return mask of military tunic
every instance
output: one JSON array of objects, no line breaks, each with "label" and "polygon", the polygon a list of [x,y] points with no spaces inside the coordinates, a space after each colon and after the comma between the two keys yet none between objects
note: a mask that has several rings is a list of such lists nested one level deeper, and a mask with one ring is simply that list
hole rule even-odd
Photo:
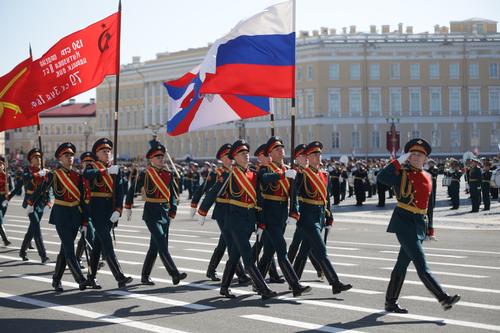
[{"label": "military tunic", "polygon": [[490,194],[490,181],[492,176],[492,172],[489,170],[484,170],[482,174],[482,179],[481,188],[483,200],[484,208],[484,210],[489,210],[490,208],[491,199]]},{"label": "military tunic", "polygon": [[469,175],[468,179],[470,195],[472,204],[472,212],[478,212],[481,202],[481,192],[482,178],[481,169],[478,167],[472,167],[469,171]]}]

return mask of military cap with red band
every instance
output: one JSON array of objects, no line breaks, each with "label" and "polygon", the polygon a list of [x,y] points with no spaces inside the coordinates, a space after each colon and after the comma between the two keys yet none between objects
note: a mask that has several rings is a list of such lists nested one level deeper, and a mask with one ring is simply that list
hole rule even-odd
[{"label": "military cap with red band", "polygon": [[414,151],[418,151],[428,156],[431,154],[432,149],[430,145],[426,140],[419,138],[415,138],[407,142],[404,148],[404,152],[406,153]]},{"label": "military cap with red band", "polygon": [[268,141],[266,144],[266,151],[267,153],[271,152],[274,148],[279,147],[284,147],[284,145],[282,139],[278,136],[272,136]]},{"label": "military cap with red band", "polygon": [[296,146],[294,150],[293,157],[295,160],[299,155],[303,155],[305,154],[305,150],[307,146],[304,144],[300,144]]},{"label": "military cap with red band", "polygon": [[255,150],[254,155],[256,157],[263,155],[267,156],[266,150],[267,146],[267,143],[261,145]]},{"label": "military cap with red band", "polygon": [[306,148],[305,150],[305,154],[308,155],[315,153],[321,153],[323,146],[321,142],[317,141],[312,141],[314,142],[309,143]]},{"label": "military cap with red band", "polygon": [[242,151],[250,151],[250,147],[248,143],[244,140],[242,139],[240,139],[233,143],[231,150],[229,154],[229,158],[233,159],[235,155]]},{"label": "military cap with red band", "polygon": [[154,156],[165,155],[166,151],[166,148],[160,143],[157,144],[150,148],[146,155],[146,158],[149,159],[156,157]]},{"label": "military cap with red band", "polygon": [[95,142],[92,148],[92,152],[95,154],[96,153],[100,150],[105,149],[110,149],[110,151],[113,147],[113,142],[110,140],[106,138],[101,138]]},{"label": "military cap with red band", "polygon": [[94,153],[90,152],[85,152],[80,155],[80,161],[83,162],[93,162],[97,160],[97,158]]},{"label": "military cap with red band", "polygon": [[42,152],[38,148],[34,148],[29,151],[27,157],[29,162],[32,158],[36,156],[42,156]]},{"label": "military cap with red band", "polygon": [[70,142],[66,142],[64,143],[63,143],[56,149],[55,154],[55,158],[59,158],[65,154],[68,153],[74,155],[76,151],[76,149],[75,145]]},{"label": "military cap with red band", "polygon": [[223,156],[228,155],[231,149],[232,145],[230,143],[226,143],[222,145],[217,152],[216,157],[216,159],[220,160]]}]

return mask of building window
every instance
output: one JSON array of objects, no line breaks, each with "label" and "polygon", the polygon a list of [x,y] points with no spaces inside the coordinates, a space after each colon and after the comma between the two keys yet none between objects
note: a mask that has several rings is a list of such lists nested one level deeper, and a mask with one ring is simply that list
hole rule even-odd
[{"label": "building window", "polygon": [[340,116],[341,112],[341,98],[340,89],[329,89],[328,96],[328,111],[330,116]]},{"label": "building window", "polygon": [[297,66],[297,81],[301,81],[303,76],[302,72],[302,68],[303,67]]},{"label": "building window", "polygon": [[460,132],[459,130],[455,128],[450,131],[450,146],[453,148],[459,148],[461,144],[460,141],[461,141]]},{"label": "building window", "polygon": [[411,137],[412,139],[416,138],[420,138],[420,131],[415,129],[414,128],[411,132]]},{"label": "building window", "polygon": [[339,80],[340,76],[340,68],[339,64],[330,64],[329,67],[329,80]]},{"label": "building window", "polygon": [[339,149],[340,147],[340,133],[337,131],[333,131],[332,134],[332,149]]},{"label": "building window", "polygon": [[390,79],[393,80],[399,80],[400,78],[400,64],[398,63],[394,63],[396,64],[390,64]]},{"label": "building window", "polygon": [[379,149],[380,147],[380,132],[378,131],[373,131],[371,137],[371,145],[373,149]]},{"label": "building window", "polygon": [[351,136],[352,148],[355,149],[359,149],[361,146],[361,141],[360,132],[358,131],[353,131]]},{"label": "building window", "polygon": [[306,114],[311,116],[312,115],[314,114],[314,92],[307,92],[306,97]]},{"label": "building window", "polygon": [[68,126],[67,129],[66,135],[67,134],[68,135],[72,135],[72,127]]},{"label": "building window", "polygon": [[380,114],[381,112],[381,89],[379,88],[369,88],[369,110],[370,114]]},{"label": "building window", "polygon": [[470,143],[471,147],[478,147],[480,144],[480,133],[479,129],[475,126],[474,125],[471,131],[471,141]]},{"label": "building window", "polygon": [[410,114],[421,114],[421,92],[420,88],[409,88],[409,110]]},{"label": "building window", "polygon": [[303,115],[304,111],[304,101],[303,97],[302,92],[297,92],[297,103],[298,109],[297,111],[298,115]]},{"label": "building window", "polygon": [[457,63],[450,63],[449,66],[449,78],[453,80],[458,79],[459,79],[459,64]]},{"label": "building window", "polygon": [[490,139],[490,145],[493,146],[497,146],[499,143],[500,145],[500,131],[497,129],[493,129],[491,130]]},{"label": "building window", "polygon": [[401,99],[401,88],[390,88],[389,95],[390,93],[390,114],[393,115],[401,115],[402,108]]},{"label": "building window", "polygon": [[469,66],[469,78],[472,79],[479,79],[479,72],[478,63],[470,63]]},{"label": "building window", "polygon": [[481,109],[480,100],[480,88],[478,87],[470,87],[469,90],[469,113],[479,113]]},{"label": "building window", "polygon": [[441,96],[441,88],[437,87],[433,87],[435,88],[429,88],[429,107],[430,113],[441,113],[442,111]]},{"label": "building window", "polygon": [[313,79],[313,69],[312,65],[307,65],[307,81],[312,81]]},{"label": "building window", "polygon": [[458,87],[453,87],[449,88],[449,113],[452,114],[452,113],[459,114],[461,111],[461,99],[460,88]]},{"label": "building window", "polygon": [[350,79],[353,80],[360,80],[360,64],[351,64],[350,67]]},{"label": "building window", "polygon": [[438,63],[434,63],[429,65],[429,79],[434,80],[439,79],[439,65]]},{"label": "building window", "polygon": [[417,64],[411,64],[410,67],[410,79],[413,80],[420,80],[420,64],[416,63]]},{"label": "building window", "polygon": [[56,126],[56,135],[61,135],[61,130],[59,126]]},{"label": "building window", "polygon": [[488,97],[489,109],[490,114],[496,115],[500,114],[500,87],[489,87],[489,93]]},{"label": "building window", "polygon": [[499,77],[498,74],[498,64],[496,63],[490,63],[489,66],[489,78],[493,78],[495,79]]},{"label": "building window", "polygon": [[361,112],[361,89],[359,88],[353,88],[349,89],[349,110],[350,114],[360,114]]},{"label": "building window", "polygon": [[370,79],[373,80],[379,80],[380,78],[380,65],[378,64],[371,64],[370,67]]},{"label": "building window", "polygon": [[434,147],[440,147],[441,145],[441,134],[439,130],[435,129],[431,131],[431,146]]}]

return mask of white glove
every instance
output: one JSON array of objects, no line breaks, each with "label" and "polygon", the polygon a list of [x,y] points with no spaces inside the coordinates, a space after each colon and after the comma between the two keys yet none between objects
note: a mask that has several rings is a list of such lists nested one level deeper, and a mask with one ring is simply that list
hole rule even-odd
[{"label": "white glove", "polygon": [[191,218],[195,219],[194,218],[196,214],[197,210],[198,209],[191,207],[191,208],[191,212],[190,210]]},{"label": "white glove", "polygon": [[48,170],[46,169],[41,169],[38,174],[40,175],[38,176],[44,177],[47,173]]},{"label": "white glove", "polygon": [[206,220],[206,216],[200,216],[198,220],[199,225],[202,226],[204,225]]},{"label": "white glove", "polygon": [[120,215],[121,214],[117,211],[114,211],[111,216],[110,219],[111,222],[114,223],[118,222]]},{"label": "white glove", "polygon": [[257,227],[256,234],[257,242],[259,242],[261,240],[263,232],[264,232],[264,229],[258,228]]},{"label": "white glove", "polygon": [[402,155],[396,160],[401,164],[405,163],[405,162],[409,157],[412,154],[410,153],[406,153]]},{"label": "white glove", "polygon": [[119,166],[117,165],[113,165],[107,168],[107,170],[108,174],[110,175],[114,175],[118,174],[119,168]]},{"label": "white glove", "polygon": [[131,221],[132,215],[132,209],[124,209],[124,216],[125,216],[127,221]]},{"label": "white glove", "polygon": [[81,227],[81,231],[84,236],[86,237],[87,233],[87,225],[82,225]]},{"label": "white glove", "polygon": [[295,225],[297,222],[297,220],[293,217],[289,216],[286,221],[287,224],[291,225]]},{"label": "white glove", "polygon": [[288,178],[295,179],[297,172],[296,170],[292,169],[287,169],[285,173],[285,177]]},{"label": "white glove", "polygon": [[30,205],[28,205],[26,209],[26,214],[28,215],[34,212],[34,207]]},{"label": "white glove", "polygon": [[5,208],[8,206],[9,201],[8,200],[4,200],[1,204],[2,207]]}]

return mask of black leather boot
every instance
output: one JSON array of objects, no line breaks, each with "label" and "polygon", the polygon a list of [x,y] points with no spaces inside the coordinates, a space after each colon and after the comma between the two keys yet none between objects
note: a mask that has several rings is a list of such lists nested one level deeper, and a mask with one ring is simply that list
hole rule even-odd
[{"label": "black leather boot", "polygon": [[66,261],[66,262],[70,271],[72,274],[75,280],[79,285],[79,289],[82,291],[86,289],[87,285],[87,281],[84,276],[76,261],[76,259],[74,263],[69,260]]},{"label": "black leather boot", "polygon": [[57,257],[54,274],[53,273],[52,286],[53,286],[55,291],[58,292],[63,292],[64,290],[62,286],[61,281],[66,265],[66,261],[64,256],[60,254]]},{"label": "black leather boot", "polygon": [[226,298],[234,298],[237,297],[233,294],[229,288],[235,273],[237,265],[233,265],[229,263],[229,260],[226,264],[223,275],[221,283],[220,294]]},{"label": "black leather boot", "polygon": [[323,280],[323,272],[321,266],[319,262],[316,258],[312,253],[309,254],[309,258],[311,262],[311,263],[316,271],[319,279]]},{"label": "black leather boot", "polygon": [[385,310],[389,312],[400,313],[408,313],[408,310],[400,307],[397,300],[398,300],[400,293],[405,277],[405,275],[398,274],[397,272],[393,271],[391,274],[391,278],[386,293]]},{"label": "black leather boot", "polygon": [[[276,263],[273,257],[272,259],[269,266],[269,272],[270,280],[269,278],[270,283],[280,283],[280,284],[285,282],[285,278],[284,280],[279,274],[276,267]],[[266,275],[262,274],[263,277],[266,277],[264,276]]]},{"label": "black leather boot", "polygon": [[261,296],[263,300],[278,296],[276,292],[271,290],[266,283],[263,278],[256,266],[254,264],[249,267],[247,267],[247,271],[255,286],[258,292]]},{"label": "black leather boot", "polygon": [[22,259],[24,261],[28,261],[29,259],[27,256],[27,252],[28,246],[31,242],[30,238],[28,234],[26,234],[21,245],[20,252],[19,250],[19,255]]},{"label": "black leather boot", "polygon": [[442,306],[445,311],[451,309],[453,305],[459,301],[461,297],[460,295],[449,296],[449,295],[445,293],[438,282],[430,273],[425,271],[426,272],[418,272],[419,277],[424,284],[427,289],[435,296]]},{"label": "black leather boot", "polygon": [[148,252],[146,255],[143,266],[141,276],[141,283],[145,285],[155,285],[155,284],[150,277],[150,275],[154,266],[154,264],[156,260],[156,255],[152,255]]},{"label": "black leather boot", "polygon": [[332,287],[332,293],[334,294],[338,294],[342,292],[342,291],[346,291],[352,288],[352,284],[345,284],[340,281],[331,263],[328,259],[329,258],[325,258],[319,261],[322,270],[329,283]]},{"label": "black leather boot", "polygon": [[206,275],[207,278],[211,279],[211,281],[221,281],[216,272],[216,269],[222,258],[224,254],[224,251],[220,251],[217,247],[213,253],[210,260],[207,270]]},{"label": "black leather boot", "polygon": [[127,277],[124,275],[122,270],[115,255],[112,255],[105,258],[108,265],[115,279],[118,283],[118,287],[121,288],[125,287],[125,286],[133,281],[133,277]]},{"label": "black leather boot", "polygon": [[79,242],[78,240],[77,247],[75,253],[81,269],[85,269],[85,267],[83,264],[81,259],[84,252],[84,246],[86,246],[86,243],[84,238],[82,237],[80,237]]},{"label": "black leather boot", "polygon": [[6,235],[5,231],[2,224],[0,224],[0,235],[3,241],[5,246],[9,246],[11,243],[8,239]]},{"label": "black leather boot", "polygon": [[238,278],[238,283],[241,284],[246,284],[250,282],[251,282],[251,280],[246,273],[240,259],[237,264],[235,272]]},{"label": "black leather boot", "polygon": [[458,302],[461,298],[461,296],[460,295],[456,295],[452,296],[447,295],[445,296],[447,297],[440,301],[444,311],[450,310],[454,304]]},{"label": "black leather boot", "polygon": [[282,272],[285,278],[288,283],[290,288],[293,292],[293,296],[296,297],[300,296],[304,293],[312,291],[309,286],[304,286],[300,284],[299,280],[288,259],[287,258],[284,260],[279,260],[278,262]]},{"label": "black leather boot", "polygon": [[87,286],[92,289],[102,289],[102,286],[97,282],[96,277],[97,272],[100,258],[100,255],[96,255],[95,253],[91,253],[88,265],[89,265],[88,269],[87,280]]},{"label": "black leather boot", "polygon": [[178,285],[180,281],[186,278],[187,274],[183,272],[181,274],[178,270],[170,255],[171,254],[168,254],[164,255],[160,253],[159,256],[167,271],[172,278],[173,285]]},{"label": "black leather boot", "polygon": [[35,243],[36,246],[41,259],[41,263],[45,263],[50,261],[50,258],[46,256],[46,251],[41,234],[40,237],[34,237]]}]

